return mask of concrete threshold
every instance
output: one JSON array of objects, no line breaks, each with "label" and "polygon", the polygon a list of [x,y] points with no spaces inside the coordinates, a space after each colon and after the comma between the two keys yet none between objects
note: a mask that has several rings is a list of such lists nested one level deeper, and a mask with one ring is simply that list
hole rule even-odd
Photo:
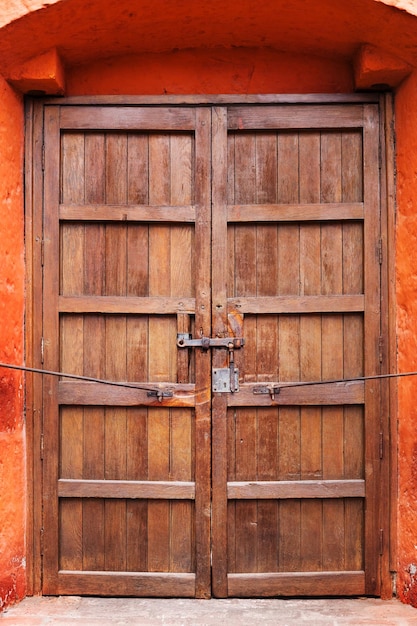
[{"label": "concrete threshold", "polygon": [[396,600],[383,601],[379,599],[364,598],[350,599],[238,599],[216,600],[109,598],[100,598],[67,596],[68,597],[38,597],[28,598],[0,614],[0,626],[77,626],[81,625],[88,626],[145,626],[169,625],[178,626],[219,626],[225,624],[232,626],[257,626],[267,625],[282,626],[311,624],[315,626],[328,625],[336,626],[365,624],[383,626],[388,625],[396,626],[417,625],[417,610]]}]

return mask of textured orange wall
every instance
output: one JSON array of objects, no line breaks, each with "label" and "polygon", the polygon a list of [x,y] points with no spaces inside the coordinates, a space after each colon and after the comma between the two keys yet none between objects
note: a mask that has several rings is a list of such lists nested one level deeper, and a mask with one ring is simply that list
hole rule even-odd
[{"label": "textured orange wall", "polygon": [[353,87],[352,69],[350,63],[306,55],[291,55],[264,48],[258,49],[239,48],[231,49],[220,48],[211,50],[203,49],[180,51],[162,54],[135,55],[104,60],[87,65],[68,69],[66,77],[67,95],[127,94],[131,95],[150,94],[282,93],[349,93]]},{"label": "textured orange wall", "polygon": [[[0,204],[1,226],[0,249],[0,361],[22,363],[23,352],[24,259],[23,218],[23,115],[22,100],[0,76]],[[25,459],[22,379],[20,374],[0,368],[0,607],[23,597],[26,589],[25,548],[26,486],[25,475]]]},{"label": "textured orange wall", "polygon": [[[230,20],[220,16],[223,27],[212,36],[211,28],[190,29],[184,19],[178,37],[191,31],[201,49],[139,54],[82,64],[96,54],[116,55],[126,51],[126,32],[117,26],[110,27],[119,11],[119,3],[48,0],[5,0],[0,7],[0,27],[25,14],[38,9],[29,32],[23,23],[16,23],[16,30],[3,28],[0,60],[11,64],[16,56],[40,54],[48,47],[61,44],[67,56],[67,95],[195,93],[262,93],[349,92],[353,89],[349,58],[359,44],[369,42],[388,46],[389,53],[395,53],[401,42],[410,40],[411,35],[388,20],[386,10],[379,15],[379,29],[370,13],[365,10],[360,21],[348,3],[331,4],[334,13],[328,14],[329,2],[315,3],[315,9],[299,13],[294,27],[286,29],[285,10],[290,15],[296,3],[282,3],[273,23],[267,20],[274,2],[260,3],[257,11],[233,35]],[[23,119],[21,98],[0,78],[0,198],[1,220],[0,255],[0,360],[22,362],[23,356],[24,254],[22,185]],[[398,357],[400,371],[417,370],[417,144],[417,76],[413,75],[399,88],[396,106],[398,193],[397,251]],[[25,509],[23,400],[20,375],[0,369],[0,608],[25,594]],[[417,606],[417,426],[417,379],[409,378],[399,381],[399,459],[398,590],[400,598]],[[279,26],[297,51],[323,45],[322,53],[335,50],[327,59],[308,55],[279,53],[270,48],[203,48],[213,44],[215,34],[218,44],[233,44],[232,36],[243,45],[237,34],[259,36],[258,46],[264,29],[272,43],[285,45],[275,34]],[[159,29],[144,29],[150,49],[161,50],[174,29],[177,10],[188,3],[171,4],[172,18]],[[380,0],[374,4],[389,4],[416,11],[411,0]],[[100,28],[93,12],[100,5],[108,29]],[[153,26],[154,4],[143,3],[143,9]],[[133,50],[141,40],[133,26],[129,32]],[[70,20],[62,20],[60,11],[71,11],[74,6],[79,7]],[[240,2],[225,2],[225,10],[238,9]],[[211,10],[210,3],[197,3],[203,13]],[[60,4],[56,13],[40,7]],[[363,0],[361,6],[371,8],[370,0]],[[402,50],[412,55],[410,44]],[[388,13],[399,22],[400,16]]]},{"label": "textured orange wall", "polygon": [[[399,88],[396,99],[397,180],[397,197],[396,266],[398,357],[398,371],[417,371],[417,169],[417,70],[413,75]],[[398,592],[401,599],[417,607],[417,396],[417,377],[411,377],[399,380],[398,414],[399,444],[398,454],[399,474],[398,533]]]}]

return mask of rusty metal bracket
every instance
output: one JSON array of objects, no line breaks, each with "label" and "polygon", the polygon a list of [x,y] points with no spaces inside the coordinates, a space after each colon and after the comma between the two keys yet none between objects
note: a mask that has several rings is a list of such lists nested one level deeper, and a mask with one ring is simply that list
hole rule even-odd
[{"label": "rusty metal bracket", "polygon": [[276,394],[277,396],[280,392],[280,387],[276,386],[269,386],[263,385],[265,386],[261,386],[253,387],[253,394],[256,395],[270,395],[271,399],[274,400]]},{"label": "rusty metal bracket", "polygon": [[173,393],[172,391],[162,390],[163,389],[159,390],[150,390],[147,392],[147,396],[157,398],[159,402],[162,402],[163,398],[172,398],[174,394]]}]

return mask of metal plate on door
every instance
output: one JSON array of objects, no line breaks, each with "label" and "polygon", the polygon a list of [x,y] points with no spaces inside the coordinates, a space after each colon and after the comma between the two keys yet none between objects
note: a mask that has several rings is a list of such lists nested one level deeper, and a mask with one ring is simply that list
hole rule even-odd
[{"label": "metal plate on door", "polygon": [[[213,392],[220,393],[232,393],[230,382],[231,371],[230,368],[213,368],[212,373],[212,388]],[[234,392],[239,392],[239,372],[237,368],[234,368],[233,372],[234,380]]]}]

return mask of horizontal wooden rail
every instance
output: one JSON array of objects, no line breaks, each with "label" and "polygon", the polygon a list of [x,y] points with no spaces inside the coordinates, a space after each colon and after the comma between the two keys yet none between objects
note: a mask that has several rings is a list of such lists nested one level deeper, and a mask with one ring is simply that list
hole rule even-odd
[{"label": "horizontal wooden rail", "polygon": [[299,596],[358,595],[365,594],[365,575],[363,571],[325,571],[321,572],[262,573],[232,573],[228,575],[228,591],[230,596],[243,597]]},{"label": "horizontal wooden rail", "polygon": [[[228,394],[227,399],[228,407],[251,406],[265,406],[328,405],[342,405],[363,404],[365,399],[365,384],[363,380],[353,382],[329,383],[314,384],[303,386],[293,386],[278,382],[264,383],[242,383],[238,393]],[[268,393],[260,394],[253,391],[260,387],[279,388],[280,392],[273,395]]]},{"label": "horizontal wooden rail", "polygon": [[164,131],[168,130],[193,131],[196,126],[196,114],[194,108],[154,107],[134,107],[120,105],[116,107],[98,105],[94,107],[73,106],[61,107],[60,128],[74,130],[78,129],[105,130],[125,130],[133,132],[139,130],[155,130]]},{"label": "horizontal wooden rail", "polygon": [[86,295],[84,296],[60,296],[58,303],[59,312],[64,313],[93,313],[122,314],[146,314],[150,315],[186,313],[194,314],[195,308],[195,298],[163,297],[136,297],[114,296],[100,296]]},{"label": "horizontal wooden rail", "polygon": [[228,128],[232,130],[270,130],[289,129],[293,130],[300,129],[326,129],[361,128],[364,124],[363,107],[355,105],[327,105],[315,104],[308,107],[296,105],[285,107],[272,105],[267,107],[245,106],[237,106],[228,108]]},{"label": "horizontal wooden rail", "polygon": [[[114,386],[103,383],[64,380],[59,382],[59,389],[58,400],[61,405],[117,406],[156,406],[193,408],[195,404],[195,384],[179,384],[169,383],[165,385],[155,384],[152,388],[152,383],[149,383],[150,390],[135,388],[131,386]],[[161,401],[156,395],[147,395],[151,391],[156,391],[156,389],[172,392],[173,397],[163,397]],[[128,385],[134,385],[134,383],[128,383]]]},{"label": "horizontal wooden rail", "polygon": [[227,494],[229,499],[281,499],[316,498],[361,498],[365,497],[365,481],[354,479],[350,480],[311,480],[289,481],[261,481],[229,482],[227,485]]},{"label": "horizontal wooden rail", "polygon": [[58,574],[57,589],[56,594],[66,594],[79,595],[81,588],[85,595],[98,596],[115,596],[176,597],[195,597],[195,581],[196,577],[194,573],[146,572],[92,571],[83,571],[61,570]]},{"label": "horizontal wooden rail", "polygon": [[60,479],[58,482],[58,496],[69,498],[106,498],[129,499],[180,499],[195,500],[195,482],[165,481],[138,481],[116,480],[93,480],[71,479]]},{"label": "horizontal wooden rail", "polygon": [[265,222],[320,221],[359,220],[364,219],[364,208],[363,203],[327,203],[323,204],[274,204],[262,205],[258,204],[238,205],[230,205],[227,209],[229,222]]},{"label": "horizontal wooden rail", "polygon": [[299,295],[277,296],[243,297],[232,298],[228,299],[228,307],[232,310],[236,310],[240,313],[265,314],[292,314],[315,313],[339,313],[364,312],[364,296],[360,294],[353,295]]},{"label": "horizontal wooden rail", "polygon": [[60,205],[59,216],[61,220],[84,221],[115,221],[138,222],[195,222],[196,218],[196,212],[195,207],[191,205],[181,206],[150,206],[146,205],[142,206],[134,205]]}]

